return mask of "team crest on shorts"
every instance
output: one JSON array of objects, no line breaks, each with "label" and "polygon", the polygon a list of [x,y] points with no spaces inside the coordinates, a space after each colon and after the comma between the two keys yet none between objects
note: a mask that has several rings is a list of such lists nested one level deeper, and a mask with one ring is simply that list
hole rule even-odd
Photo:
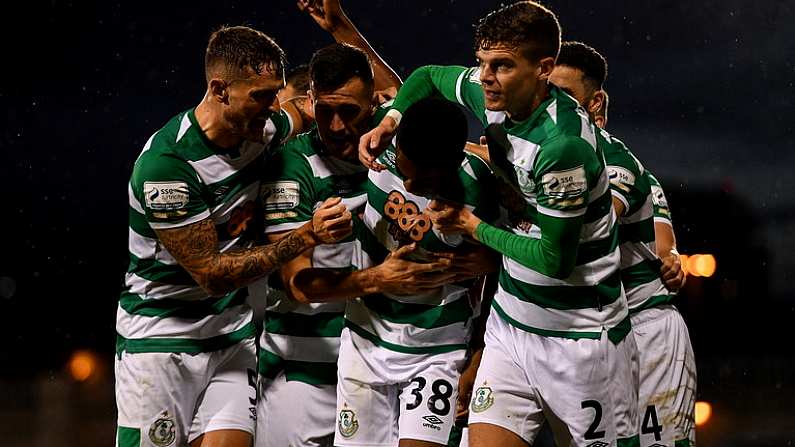
[{"label": "team crest on shorts", "polygon": [[493,405],[494,401],[493,393],[491,388],[486,386],[477,388],[474,397],[472,401],[471,408],[473,412],[478,413],[485,411]]},{"label": "team crest on shorts", "polygon": [[175,424],[174,420],[166,410],[152,423],[148,434],[150,439],[153,444],[159,447],[166,447],[172,445],[176,439]]},{"label": "team crest on shorts", "polygon": [[359,423],[353,410],[345,409],[340,411],[339,420],[339,429],[340,433],[343,437],[348,438],[352,437],[357,431],[359,427]]}]

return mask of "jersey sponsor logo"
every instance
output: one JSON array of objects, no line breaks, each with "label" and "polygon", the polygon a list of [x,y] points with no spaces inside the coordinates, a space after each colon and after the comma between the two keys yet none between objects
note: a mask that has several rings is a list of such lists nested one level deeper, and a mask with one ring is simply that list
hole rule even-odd
[{"label": "jersey sponsor logo", "polygon": [[419,208],[414,202],[406,200],[404,195],[400,191],[394,190],[389,194],[385,203],[383,211],[386,217],[391,220],[388,233],[403,246],[403,242],[410,243],[413,241],[421,241],[425,235],[432,227],[430,218],[423,213],[420,213]]},{"label": "jersey sponsor logo", "polygon": [[471,407],[472,411],[476,413],[480,413],[487,410],[493,405],[494,401],[493,392],[491,388],[487,386],[481,386],[475,391],[474,396],[472,400]]},{"label": "jersey sponsor logo", "polygon": [[610,444],[600,441],[596,441],[585,447],[609,447],[610,445]]},{"label": "jersey sponsor logo", "polygon": [[148,434],[151,442],[158,447],[167,447],[175,443],[176,437],[175,423],[173,418],[166,410],[151,424]]},{"label": "jersey sponsor logo", "polygon": [[154,211],[171,211],[180,210],[189,204],[189,191],[187,183],[183,182],[144,182],[143,189],[146,207]]},{"label": "jersey sponsor logo", "polygon": [[359,426],[359,423],[356,417],[354,410],[350,409],[344,409],[340,411],[339,418],[338,428],[341,435],[345,438],[349,438],[353,437],[358,430]]},{"label": "jersey sponsor logo", "polygon": [[275,211],[292,209],[298,206],[300,202],[300,186],[298,182],[294,181],[280,181],[274,182],[264,183],[261,188],[261,194],[265,211]]},{"label": "jersey sponsor logo", "polygon": [[564,199],[575,197],[587,191],[587,182],[585,169],[582,165],[578,167],[566,170],[549,172],[543,175],[542,180],[543,189],[545,194],[551,197]]},{"label": "jersey sponsor logo", "polygon": [[[389,151],[385,151],[381,160],[386,165],[389,167],[394,169],[396,165],[396,153],[390,150]],[[396,141],[393,141],[393,144],[396,144]]]},{"label": "jersey sponsor logo", "polygon": [[443,429],[439,426],[445,422],[435,415],[428,415],[421,418],[426,421],[421,425],[425,428],[428,428],[433,430],[440,431]]},{"label": "jersey sponsor logo", "polygon": [[623,191],[628,192],[630,191],[630,186],[635,185],[635,176],[632,172],[625,168],[620,166],[608,166],[607,171],[610,183]]}]

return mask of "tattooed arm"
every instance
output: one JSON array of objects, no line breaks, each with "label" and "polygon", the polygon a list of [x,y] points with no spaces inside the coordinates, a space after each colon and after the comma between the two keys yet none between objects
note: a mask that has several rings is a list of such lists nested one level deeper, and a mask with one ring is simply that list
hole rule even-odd
[{"label": "tattooed arm", "polygon": [[211,295],[222,295],[247,285],[263,277],[306,250],[319,244],[336,242],[351,233],[351,214],[341,202],[339,198],[332,198],[323,203],[313,216],[312,220],[273,244],[221,253],[218,249],[218,237],[213,221],[208,219],[181,228],[162,230],[156,230],[159,239],[182,267],[188,271],[197,283]]}]

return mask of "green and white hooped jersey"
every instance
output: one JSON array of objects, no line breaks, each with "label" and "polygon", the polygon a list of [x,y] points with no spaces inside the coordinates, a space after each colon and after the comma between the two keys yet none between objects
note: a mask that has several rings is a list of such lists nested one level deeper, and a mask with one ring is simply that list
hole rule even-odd
[{"label": "green and white hooped jersey", "polygon": [[651,191],[654,209],[654,219],[655,223],[663,223],[672,226],[672,217],[664,191],[659,181],[649,170],[645,170],[645,176],[647,177],[651,187]]},{"label": "green and white hooped jersey", "polygon": [[[317,132],[313,130],[300,135],[283,145],[268,161],[261,194],[267,234],[292,230],[311,220],[313,212],[322,202],[331,197],[340,197],[354,215],[363,209],[366,199],[367,169],[359,163],[346,162],[327,154]],[[339,339],[344,323],[345,302],[301,304],[287,296],[276,273],[271,278],[272,289],[268,298],[269,306],[265,315],[264,328],[260,341],[259,373],[271,380],[283,371],[288,381],[295,380],[318,385],[337,383],[336,365],[339,349]],[[351,236],[339,243],[321,245],[313,248],[312,267],[352,269],[352,260],[359,244]]]},{"label": "green and white hooped jersey", "polygon": [[[426,66],[414,72],[406,81],[392,107],[402,112],[413,102],[429,95],[439,94],[462,105],[479,117],[483,124],[502,123],[511,146],[505,156],[515,172],[510,174],[516,178],[505,180],[513,183],[517,190],[509,231],[531,238],[540,238],[542,229],[536,224],[536,215],[543,214],[561,222],[568,218],[583,217],[584,223],[578,244],[564,249],[577,252],[575,270],[565,279],[553,278],[504,256],[497,293],[493,302],[495,312],[517,328],[545,336],[598,339],[606,329],[611,340],[618,342],[631,330],[626,300],[622,289],[619,270],[618,228],[612,203],[602,150],[597,145],[593,127],[585,113],[574,99],[550,84],[548,98],[523,122],[513,122],[505,113],[486,110],[478,68]],[[411,83],[413,77],[423,78]]]},{"label": "green and white hooped jersey", "polygon": [[[421,295],[401,296],[382,294],[369,295],[348,303],[345,324],[352,332],[383,348],[402,353],[417,354],[431,354],[466,349],[472,327],[473,307],[469,298],[467,284],[448,284],[436,292]],[[402,246],[417,242],[420,260],[423,251],[448,252],[465,243],[460,235],[447,237],[433,229],[429,218],[424,212],[431,199],[409,193],[404,188],[402,175],[396,169],[394,147],[389,147],[378,160],[388,168],[380,172],[370,171],[367,186],[367,200],[362,225],[357,227],[357,238],[361,246],[358,257],[354,261],[357,268],[362,269],[380,264],[390,252]],[[459,184],[455,196],[446,198],[463,204],[484,220],[491,221],[496,215],[496,201],[487,195],[491,182],[491,173],[485,162],[475,156],[467,155],[458,173]]]},{"label": "green and white hooped jersey", "polygon": [[291,133],[290,121],[284,113],[273,115],[267,123],[263,142],[246,142],[230,150],[219,148],[209,141],[200,128],[192,109],[175,116],[148,140],[134,166],[129,185],[129,245],[130,263],[117,310],[117,352],[172,352],[195,353],[221,349],[256,334],[251,318],[251,310],[246,303],[247,288],[242,288],[220,297],[210,297],[177,262],[158,239],[155,230],[183,227],[210,218],[215,223],[221,252],[250,246],[254,235],[252,220],[259,191],[262,164],[268,145],[273,141],[280,141]]},{"label": "green and white hooped jersey", "polygon": [[673,298],[665,287],[660,276],[661,262],[656,253],[654,225],[654,206],[650,183],[643,166],[622,142],[605,131],[600,129],[597,134],[598,144],[603,145],[612,195],[624,204],[625,212],[619,219],[619,240],[621,255],[621,277],[631,314],[653,306],[669,302]]}]

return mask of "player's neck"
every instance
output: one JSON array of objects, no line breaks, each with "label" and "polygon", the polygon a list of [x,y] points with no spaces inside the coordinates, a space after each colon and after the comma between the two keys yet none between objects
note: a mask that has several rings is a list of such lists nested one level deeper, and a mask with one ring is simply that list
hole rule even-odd
[{"label": "player's neck", "polygon": [[539,86],[539,87],[534,93],[531,99],[529,107],[520,110],[516,112],[507,112],[508,117],[515,122],[519,122],[524,121],[529,118],[550,95],[548,85],[544,83]]},{"label": "player's neck", "polygon": [[229,131],[222,118],[220,110],[212,105],[207,94],[195,109],[195,116],[200,128],[210,142],[221,148],[227,149],[232,148],[240,144],[242,140],[241,136],[236,135]]}]

